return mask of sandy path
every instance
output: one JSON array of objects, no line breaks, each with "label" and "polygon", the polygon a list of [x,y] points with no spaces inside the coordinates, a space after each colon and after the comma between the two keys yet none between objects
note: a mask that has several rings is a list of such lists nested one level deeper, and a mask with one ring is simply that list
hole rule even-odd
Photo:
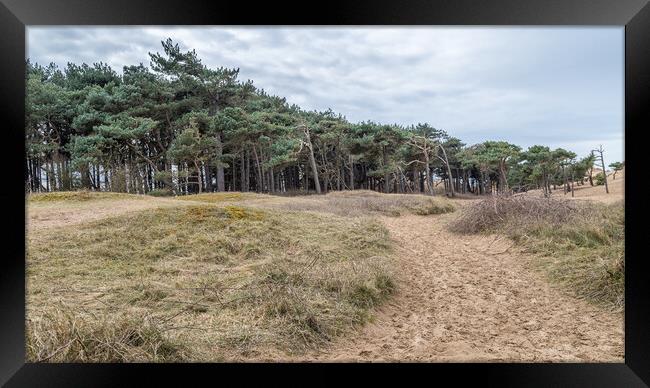
[{"label": "sandy path", "polygon": [[[621,362],[623,358],[623,315],[603,311],[551,287],[542,275],[526,267],[526,255],[518,251],[507,238],[462,236],[447,232],[444,226],[456,213],[437,216],[381,217],[397,246],[398,292],[377,314],[375,320],[353,333],[342,337],[317,353],[307,355],[300,360],[331,361],[521,361]],[[157,198],[148,198],[140,200],[107,200],[68,204],[30,204],[28,211],[28,226],[31,231],[76,224],[151,208],[197,204],[196,202]]]},{"label": "sandy path", "polygon": [[621,362],[623,358],[623,315],[603,311],[550,287],[540,274],[527,268],[522,254],[505,238],[452,235],[443,226],[454,214],[434,217],[405,216],[394,218],[383,218],[398,246],[399,291],[396,296],[379,311],[375,320],[355,333],[341,338],[314,356],[319,361],[477,361],[532,361]]}]

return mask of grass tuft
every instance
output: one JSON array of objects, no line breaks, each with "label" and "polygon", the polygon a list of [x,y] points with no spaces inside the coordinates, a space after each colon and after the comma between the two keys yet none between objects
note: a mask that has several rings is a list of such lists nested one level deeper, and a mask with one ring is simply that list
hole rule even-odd
[{"label": "grass tuft", "polygon": [[[61,310],[75,318],[58,320],[59,334],[35,347],[52,350],[68,342],[79,324],[86,330],[107,330],[113,323],[105,323],[103,318],[120,311],[127,315],[156,317],[151,322],[165,322],[175,328],[166,332],[170,341],[179,341],[193,351],[182,356],[197,361],[235,360],[271,352],[277,357],[298,353],[321,345],[368,319],[372,309],[388,297],[394,289],[390,239],[387,230],[377,221],[366,218],[351,218],[325,214],[257,209],[237,206],[220,207],[207,204],[152,209],[86,223],[82,228],[72,226],[42,231],[28,235],[28,318],[36,323],[41,314],[58,314],[51,307],[56,300],[69,308]],[[77,360],[122,359],[115,354],[89,356],[74,349],[60,360]],[[32,330],[33,338],[47,338],[50,326],[38,324]],[[150,352],[125,353],[124,360],[152,358]],[[33,351],[30,360],[37,360],[47,355],[49,351]]]},{"label": "grass tuft", "polygon": [[115,199],[139,199],[143,197],[133,194],[106,192],[96,192],[84,190],[78,191],[66,191],[42,193],[32,193],[28,195],[28,201],[36,203],[41,202],[82,202],[94,200]]},{"label": "grass tuft", "polygon": [[239,220],[244,220],[242,219],[251,220],[262,220],[264,216],[264,213],[260,211],[252,209],[248,209],[240,206],[226,206],[225,209],[226,214],[232,219]]},{"label": "grass tuft", "polygon": [[26,337],[27,359],[32,362],[166,362],[183,361],[187,356],[187,350],[182,346],[168,339],[160,328],[144,316],[111,315],[98,319],[91,319],[52,307],[45,312],[29,319],[27,323]]},{"label": "grass tuft", "polygon": [[162,189],[155,189],[147,193],[147,195],[155,197],[169,197],[174,196],[174,192],[169,188],[164,188]]},{"label": "grass tuft", "polygon": [[179,200],[204,202],[210,203],[233,202],[252,199],[265,198],[270,196],[261,194],[240,192],[216,192],[212,193],[206,193],[189,195],[179,196],[175,198]]}]

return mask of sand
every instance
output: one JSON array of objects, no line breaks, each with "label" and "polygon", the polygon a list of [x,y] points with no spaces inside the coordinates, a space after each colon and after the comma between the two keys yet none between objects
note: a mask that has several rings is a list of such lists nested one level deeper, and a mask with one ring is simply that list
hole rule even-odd
[{"label": "sand", "polygon": [[[624,199],[625,174],[625,169],[617,172],[615,178],[612,173],[607,176],[609,193],[607,193],[604,185],[596,186],[591,186],[588,181],[583,185],[574,184],[574,196],[572,197],[570,192],[565,195],[561,186],[556,190],[552,192],[552,197],[557,198],[562,198],[578,200],[590,200],[605,203],[612,203]],[[531,195],[542,196],[542,190],[531,190],[524,194],[527,195]]]},{"label": "sand", "polygon": [[309,356],[318,361],[413,361],[446,362],[622,362],[624,354],[624,334],[623,315],[602,310],[550,286],[543,275],[531,269],[527,257],[506,238],[491,237],[459,236],[446,231],[444,226],[455,214],[433,217],[411,216],[383,219],[398,247],[399,290],[395,298],[378,311],[375,321],[351,335],[339,339],[321,351]]},{"label": "sand", "polygon": [[[288,361],[412,361],[439,362],[622,362],[624,355],[624,333],[623,314],[606,311],[573,297],[549,284],[542,274],[532,268],[530,258],[505,237],[463,236],[448,232],[445,226],[457,213],[434,216],[381,217],[395,243],[398,286],[397,294],[378,310],[372,322],[314,352],[298,357],[291,357]],[[28,230],[65,226],[155,207],[188,205],[194,202],[149,197],[139,200],[111,200],[67,205],[54,203],[30,204],[28,211]],[[605,194],[602,186],[576,188],[575,199],[612,202],[623,198],[624,174],[619,172],[615,180],[610,181],[610,194]],[[250,205],[264,207],[264,201],[248,201]],[[292,199],[272,197],[274,202]],[[456,201],[461,205],[473,201]]]}]

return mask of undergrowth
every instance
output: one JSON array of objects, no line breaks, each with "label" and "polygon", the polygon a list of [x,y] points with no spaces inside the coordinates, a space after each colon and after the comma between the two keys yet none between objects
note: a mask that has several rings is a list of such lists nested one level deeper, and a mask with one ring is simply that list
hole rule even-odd
[{"label": "undergrowth", "polygon": [[332,192],[325,195],[307,197],[303,199],[283,203],[277,206],[287,209],[302,211],[315,211],[355,217],[373,214],[389,216],[398,216],[406,214],[426,215],[441,214],[455,211],[454,205],[446,198],[412,194],[384,194],[366,190]]},{"label": "undergrowth", "polygon": [[622,202],[608,205],[588,202],[521,196],[488,198],[471,206],[464,210],[460,217],[449,225],[450,230],[461,233],[505,233],[526,250],[541,258],[535,262],[552,280],[577,296],[613,310],[622,310],[624,306],[624,217],[624,207]]},{"label": "undergrowth", "polygon": [[98,192],[83,190],[78,191],[65,191],[41,193],[32,193],[28,195],[28,200],[31,202],[56,202],[60,201],[75,202],[80,202],[93,200],[112,199],[125,199],[123,198],[136,199],[141,198],[140,196],[132,194],[109,192]]},{"label": "undergrowth", "polygon": [[26,326],[26,345],[27,359],[34,362],[169,362],[184,361],[188,350],[182,345],[169,340],[164,334],[163,330],[144,316],[128,316],[124,314],[109,315],[100,319],[85,317],[81,314],[73,314],[56,307],[50,307],[28,319]]},{"label": "undergrowth", "polygon": [[196,201],[210,203],[230,202],[237,201],[269,197],[268,195],[254,193],[242,192],[211,192],[209,193],[196,194],[179,196],[175,198],[179,200],[190,201]]}]

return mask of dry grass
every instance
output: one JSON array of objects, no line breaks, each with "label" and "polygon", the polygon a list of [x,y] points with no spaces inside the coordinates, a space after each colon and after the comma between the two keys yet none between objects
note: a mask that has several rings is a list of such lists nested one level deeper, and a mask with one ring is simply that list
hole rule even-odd
[{"label": "dry grass", "polygon": [[181,345],[170,341],[164,335],[164,331],[145,316],[128,316],[122,313],[101,318],[83,316],[81,313],[76,315],[56,308],[50,307],[27,321],[26,347],[28,360],[36,362],[65,362],[70,361],[83,362],[171,362],[184,360],[186,349]]},{"label": "dry grass", "polygon": [[561,284],[579,296],[614,310],[622,310],[624,306],[624,274],[625,270],[624,253],[624,207],[622,203],[603,205],[586,205],[585,211],[570,222],[554,225],[548,223],[525,229],[512,236],[531,251],[547,258],[538,263],[549,275],[551,279]]},{"label": "dry grass", "polygon": [[313,211],[354,217],[372,215],[398,216],[405,214],[427,215],[453,212],[456,208],[448,199],[441,197],[432,197],[423,195],[403,194],[384,194],[366,190],[332,192],[325,195],[297,198],[273,205],[280,208],[298,211]]},{"label": "dry grass", "polygon": [[211,361],[282,357],[303,352],[318,346],[368,319],[372,308],[382,302],[394,289],[388,232],[379,222],[366,218],[347,218],[332,215],[255,209],[232,205],[223,208],[208,204],[153,209],[61,228],[43,230],[28,235],[27,290],[29,360],[84,361],[115,360],[157,361],[176,360]]},{"label": "dry grass", "polygon": [[502,231],[506,229],[513,231],[543,223],[560,224],[568,221],[583,209],[580,204],[574,201],[526,196],[493,196],[474,203],[465,208],[456,220],[448,225],[452,231],[460,233],[470,233]]},{"label": "dry grass", "polygon": [[36,203],[43,202],[82,202],[94,200],[117,199],[141,199],[144,197],[133,194],[106,192],[96,192],[84,190],[78,191],[66,191],[42,193],[32,193],[28,195],[28,201]]},{"label": "dry grass", "polygon": [[210,203],[233,202],[254,199],[262,199],[270,197],[269,195],[245,192],[216,192],[212,193],[207,193],[179,196],[175,197],[175,199],[187,201],[194,201]]},{"label": "dry grass", "polygon": [[464,210],[461,216],[449,225],[452,231],[463,233],[497,232],[507,234],[527,250],[542,258],[535,263],[546,272],[551,280],[562,285],[577,296],[614,310],[622,310],[624,305],[624,209],[623,202],[608,204],[519,196],[514,196],[489,198],[473,205]]}]

